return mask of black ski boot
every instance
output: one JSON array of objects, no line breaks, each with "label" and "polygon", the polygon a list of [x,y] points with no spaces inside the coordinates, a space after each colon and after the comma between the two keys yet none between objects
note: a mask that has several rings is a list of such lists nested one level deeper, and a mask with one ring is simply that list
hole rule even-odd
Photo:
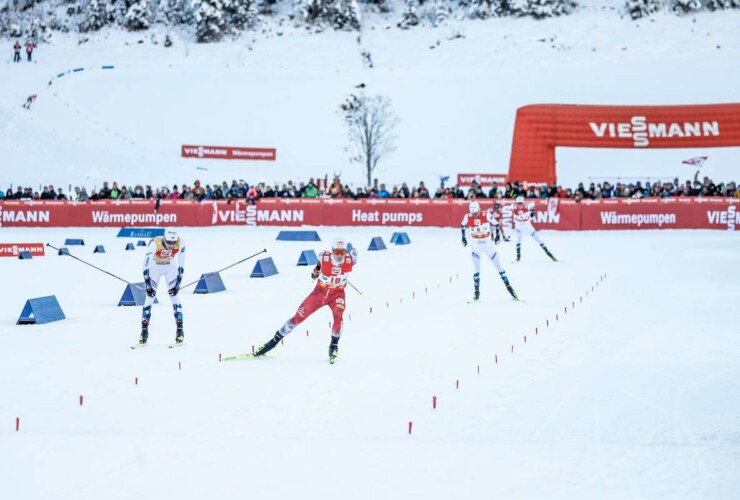
[{"label": "black ski boot", "polygon": [[184,336],[183,325],[182,321],[178,321],[177,323],[176,336],[175,342],[176,344],[180,344],[184,343]]},{"label": "black ski boot", "polygon": [[255,357],[260,356],[265,354],[274,348],[280,341],[282,337],[279,331],[277,331],[273,338],[268,341],[268,342],[261,346],[255,351],[254,355]]},{"label": "black ski boot", "polygon": [[516,261],[519,262],[521,258],[521,244],[516,244]]},{"label": "black ski boot", "polygon": [[517,294],[511,285],[505,272],[503,270],[500,274],[500,276],[504,283],[507,290],[510,294],[515,300],[519,300],[519,298]]},{"label": "black ski boot", "polygon": [[541,247],[544,251],[553,261],[557,262],[558,260],[549,250],[544,244],[541,244]]},{"label": "black ski boot", "polygon": [[142,323],[142,327],[140,336],[138,344],[142,346],[146,344],[148,340],[148,326],[146,323]]},{"label": "black ski boot", "polygon": [[339,337],[332,336],[330,345],[328,351],[330,364],[334,364],[335,360],[338,355],[338,343]]}]

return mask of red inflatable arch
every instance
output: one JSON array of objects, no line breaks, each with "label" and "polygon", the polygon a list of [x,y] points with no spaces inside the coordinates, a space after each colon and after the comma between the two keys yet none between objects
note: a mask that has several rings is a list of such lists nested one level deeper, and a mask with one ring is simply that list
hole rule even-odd
[{"label": "red inflatable arch", "polygon": [[528,105],[518,109],[514,131],[508,179],[521,181],[550,183],[556,181],[555,147],[618,148],[694,148],[740,146],[740,103],[726,104],[671,106],[605,106],[583,105]]}]

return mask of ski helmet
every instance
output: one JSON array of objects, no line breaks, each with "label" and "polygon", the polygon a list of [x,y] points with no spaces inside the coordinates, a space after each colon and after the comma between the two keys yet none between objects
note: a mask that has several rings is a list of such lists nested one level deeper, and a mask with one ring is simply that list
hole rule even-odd
[{"label": "ski helmet", "polygon": [[524,199],[523,196],[517,196],[515,201],[516,201],[517,204],[522,204],[524,203]]},{"label": "ski helmet", "polygon": [[164,242],[169,246],[174,246],[177,242],[179,238],[177,231],[173,228],[166,228],[164,235]]},{"label": "ski helmet", "polygon": [[476,201],[474,201],[469,204],[469,212],[470,214],[474,214],[480,212],[480,204]]},{"label": "ski helmet", "polygon": [[337,238],[332,241],[332,252],[343,255],[347,253],[347,244],[345,240],[341,238]]}]

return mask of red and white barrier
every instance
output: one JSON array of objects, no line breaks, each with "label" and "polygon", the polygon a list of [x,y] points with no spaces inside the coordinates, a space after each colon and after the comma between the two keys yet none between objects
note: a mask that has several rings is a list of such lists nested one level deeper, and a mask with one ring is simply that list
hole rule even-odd
[{"label": "red and white barrier", "polygon": [[[239,201],[230,203],[206,201],[200,203],[190,200],[162,200],[159,205],[150,200],[135,200],[84,202],[9,200],[0,201],[0,228],[13,227],[107,227],[178,226],[198,227],[232,225],[294,227],[303,226],[376,226],[457,227],[467,210],[467,200],[393,199],[345,200],[341,199],[276,199],[261,199],[255,206]],[[535,225],[538,229],[565,230],[662,229],[710,229],[733,230],[740,225],[740,198],[713,198],[617,199],[585,200],[579,203],[572,200],[530,200],[536,204]],[[511,227],[512,200],[500,201],[502,208],[502,223],[506,229]],[[491,208],[494,200],[481,199],[483,209]]]}]

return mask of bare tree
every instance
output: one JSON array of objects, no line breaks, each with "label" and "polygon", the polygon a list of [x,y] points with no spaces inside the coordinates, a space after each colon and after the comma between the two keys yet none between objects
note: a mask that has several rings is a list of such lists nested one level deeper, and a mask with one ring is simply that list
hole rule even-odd
[{"label": "bare tree", "polygon": [[361,165],[367,176],[367,187],[371,186],[374,171],[379,161],[388,156],[395,150],[395,143],[396,137],[393,131],[399,120],[393,112],[389,98],[382,96],[369,97],[364,95],[350,95],[344,103],[340,106],[348,131],[349,146],[347,148],[350,154],[350,160]]}]

